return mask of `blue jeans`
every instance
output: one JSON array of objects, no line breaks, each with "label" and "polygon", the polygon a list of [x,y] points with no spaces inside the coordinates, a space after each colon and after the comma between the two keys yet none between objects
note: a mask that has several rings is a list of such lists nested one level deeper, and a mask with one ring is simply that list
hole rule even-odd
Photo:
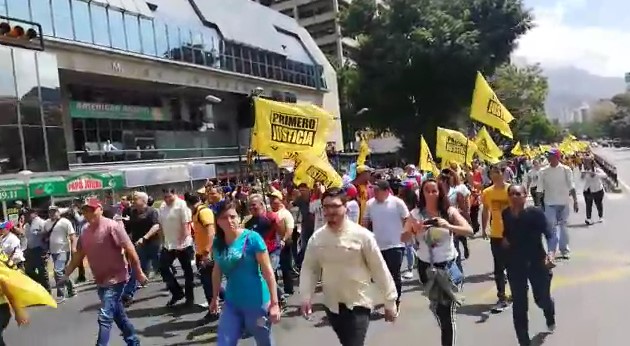
[{"label": "blue jeans", "polygon": [[[144,243],[140,246],[136,248],[140,262],[140,265],[144,273],[147,274],[150,265],[154,272],[159,272],[159,258],[160,246],[159,242],[151,241],[150,242]],[[130,278],[124,289],[123,296],[133,298],[138,289],[139,284],[135,278],[134,273],[129,265]]]},{"label": "blue jeans", "polygon": [[405,248],[405,255],[408,266],[407,270],[412,271],[413,271],[414,266],[415,262],[415,250],[413,245],[409,244],[407,244]]},{"label": "blue jeans", "polygon": [[[280,268],[280,256],[281,250],[280,248],[269,254],[270,258],[271,265],[273,269],[274,273],[276,277],[276,281],[278,281],[278,277],[277,273]],[[284,291],[280,285],[277,285],[277,293],[279,298],[282,298],[284,294]]]},{"label": "blue jeans", "polygon": [[547,205],[544,212],[548,222],[550,225],[554,236],[547,241],[548,251],[557,251],[559,245],[559,249],[562,254],[566,254],[570,252],[569,245],[569,236],[567,227],[567,223],[570,211],[568,205]]},{"label": "blue jeans", "polygon": [[247,309],[236,307],[226,302],[221,312],[218,324],[217,339],[217,346],[236,346],[238,343],[244,331],[253,336],[257,346],[271,346],[275,345],[272,335],[271,323],[268,317],[268,310],[265,308]]},{"label": "blue jeans", "polygon": [[97,338],[96,346],[104,346],[109,345],[110,333],[113,321],[121,331],[124,339],[127,346],[139,346],[140,342],[134,328],[126,314],[122,301],[122,293],[126,283],[122,282],[109,286],[99,286],[97,290],[98,295],[101,302],[101,307],[98,316],[99,331]]},{"label": "blue jeans", "polygon": [[[51,254],[53,264],[54,276],[55,282],[59,282],[65,274],[65,268],[69,260],[69,254],[66,252],[59,252],[61,253]],[[67,288],[67,293],[71,296],[75,294],[74,286],[72,280],[66,280],[65,285],[66,290]],[[57,285],[57,297],[65,297],[64,286]]]}]

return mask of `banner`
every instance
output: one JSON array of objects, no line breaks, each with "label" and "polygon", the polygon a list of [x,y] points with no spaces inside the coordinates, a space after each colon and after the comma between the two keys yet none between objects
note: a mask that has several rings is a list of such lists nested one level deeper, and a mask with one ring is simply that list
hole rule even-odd
[{"label": "banner", "polygon": [[525,155],[525,153],[521,147],[520,141],[512,148],[511,153],[516,156],[521,156]]},{"label": "banner", "polygon": [[503,152],[496,144],[491,137],[489,133],[485,127],[482,127],[475,138],[474,141],[477,147],[477,153],[480,158],[487,161],[491,163],[498,163],[499,159],[503,154]]},{"label": "banner", "polygon": [[320,108],[311,104],[296,104],[279,102],[257,98],[254,100],[255,110],[255,124],[252,132],[251,149],[262,155],[278,158],[286,152],[299,152],[306,151],[319,153],[325,151],[329,131],[333,123],[332,115]]},{"label": "banner", "polygon": [[299,164],[296,166],[294,174],[294,182],[297,186],[301,183],[306,183],[311,189],[316,181],[320,182],[327,189],[333,187],[342,187],[343,183],[342,179],[327,159],[308,152],[300,152],[296,160]]},{"label": "banner", "polygon": [[445,161],[461,164],[467,164],[471,163],[475,152],[477,151],[477,147],[474,142],[470,141],[465,135],[460,132],[439,127],[437,129],[436,152],[436,156],[442,158],[444,164]]},{"label": "banner", "polygon": [[99,119],[126,120],[155,121],[171,121],[172,119],[170,112],[164,112],[162,108],[156,107],[150,107],[127,105],[70,101],[69,106],[70,118]]},{"label": "banner", "polygon": [[513,135],[509,125],[514,119],[510,112],[502,104],[481,73],[477,72],[475,87],[472,100],[470,117],[474,120],[478,121],[499,131],[506,137],[513,138]]},{"label": "banner", "polygon": [[420,143],[420,148],[419,169],[432,172],[434,176],[438,176],[440,172],[433,158],[430,150],[423,136],[421,136]]}]

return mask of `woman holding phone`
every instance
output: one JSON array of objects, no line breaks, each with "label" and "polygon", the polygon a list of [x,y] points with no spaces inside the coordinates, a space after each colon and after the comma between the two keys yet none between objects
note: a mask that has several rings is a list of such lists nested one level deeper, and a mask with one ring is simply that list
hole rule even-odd
[{"label": "woman holding phone", "polygon": [[[438,321],[441,331],[442,346],[454,346],[456,338],[456,330],[455,323],[456,309],[459,304],[453,297],[453,293],[460,291],[463,283],[463,275],[456,264],[458,255],[454,242],[454,236],[469,236],[473,234],[472,228],[456,207],[450,206],[447,193],[448,186],[433,179],[428,179],[422,183],[417,206],[411,212],[411,217],[407,219],[401,241],[409,241],[414,239],[418,244],[417,256],[419,260],[418,268],[421,282],[431,291],[427,292],[430,300],[430,307]],[[449,287],[441,287],[434,278],[439,275],[445,276],[450,283]]]}]

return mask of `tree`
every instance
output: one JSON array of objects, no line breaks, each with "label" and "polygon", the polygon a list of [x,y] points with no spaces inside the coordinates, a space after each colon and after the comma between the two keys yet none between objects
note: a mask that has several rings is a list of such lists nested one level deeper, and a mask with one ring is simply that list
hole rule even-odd
[{"label": "tree", "polygon": [[515,118],[511,125],[515,141],[520,141],[524,143],[544,142],[553,141],[557,136],[560,130],[545,116],[545,103],[548,93],[548,83],[539,64],[520,67],[510,64],[505,64],[498,67],[490,82],[497,96]]},{"label": "tree", "polygon": [[389,129],[401,139],[408,157],[416,159],[419,138],[422,133],[433,148],[436,126],[450,126],[458,123],[458,118],[467,114],[462,110],[470,105],[477,70],[487,75],[493,73],[498,65],[508,61],[516,40],[532,26],[532,17],[519,0],[386,0],[383,5],[376,5],[374,0],[355,0],[343,14],[341,20],[345,34],[358,38],[359,47],[355,58],[358,77],[356,106],[371,110],[360,119],[356,119],[358,127],[367,125],[373,128],[382,130]]}]

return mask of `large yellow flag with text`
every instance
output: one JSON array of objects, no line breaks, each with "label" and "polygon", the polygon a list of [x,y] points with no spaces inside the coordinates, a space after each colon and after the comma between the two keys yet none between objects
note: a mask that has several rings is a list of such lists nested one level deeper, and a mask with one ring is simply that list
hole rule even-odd
[{"label": "large yellow flag with text", "polygon": [[436,151],[436,156],[442,158],[443,162],[447,161],[462,164],[470,164],[474,155],[477,150],[477,145],[460,132],[439,127],[437,128]]},{"label": "large yellow flag with text", "polygon": [[480,158],[487,161],[491,163],[498,163],[499,159],[503,154],[503,152],[492,139],[489,133],[485,127],[482,127],[475,138],[474,141],[477,146],[477,153]]},{"label": "large yellow flag with text", "polygon": [[481,73],[477,72],[475,87],[472,100],[470,117],[474,120],[478,121],[499,131],[506,137],[513,138],[513,135],[509,125],[514,119],[514,118],[506,107],[505,108]]},{"label": "large yellow flag with text", "polygon": [[51,294],[38,283],[18,270],[10,268],[4,263],[0,263],[0,278],[5,282],[5,289],[9,290],[15,300],[14,303],[20,308],[46,305],[57,309],[57,305]]},{"label": "large yellow flag with text", "polygon": [[370,149],[367,141],[365,138],[361,138],[360,144],[359,147],[359,151],[358,156],[356,162],[358,167],[359,166],[364,165],[368,155],[370,154]]},{"label": "large yellow flag with text", "polygon": [[420,143],[419,169],[432,172],[434,176],[439,175],[439,170],[434,160],[430,150],[423,136],[421,136]]},{"label": "large yellow flag with text", "polygon": [[312,104],[296,104],[273,101],[256,97],[254,101],[255,111],[255,122],[251,137],[250,148],[262,155],[272,157],[277,162],[276,158],[283,159],[285,152],[294,152],[309,151],[320,153],[325,151],[329,131],[333,123],[333,116],[324,110]]}]

